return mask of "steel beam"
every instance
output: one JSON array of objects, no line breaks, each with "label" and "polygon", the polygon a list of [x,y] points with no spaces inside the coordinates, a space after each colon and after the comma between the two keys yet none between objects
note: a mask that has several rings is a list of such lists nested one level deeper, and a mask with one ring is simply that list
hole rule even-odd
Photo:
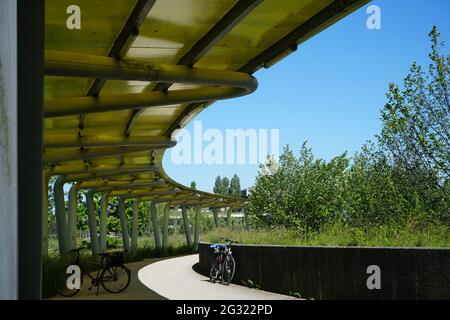
[{"label": "steel beam", "polygon": [[[257,6],[263,1],[261,0],[240,0],[189,50],[176,64],[191,67],[207,52],[243,19]],[[137,109],[132,111],[128,120],[124,133],[125,136],[129,136],[133,127],[136,122],[136,120],[145,109]],[[172,84],[173,83],[158,83],[152,91],[167,91]]]},{"label": "steel beam", "polygon": [[[305,41],[313,35],[318,33],[334,22],[344,17],[354,10],[371,1],[369,0],[334,0],[330,5],[305,22],[281,39],[262,52],[238,69],[238,71],[251,74],[258,70],[269,62],[271,66],[280,55],[285,55],[287,50],[295,48],[301,43]],[[170,136],[181,127],[181,123],[198,109],[212,103],[211,101],[200,103],[190,103],[180,114],[174,123],[165,131],[164,135]]]},{"label": "steel beam", "polygon": [[[125,25],[115,40],[113,45],[108,54],[109,57],[118,58],[123,58],[130,47],[135,40],[139,33],[139,29],[153,6],[156,0],[138,0],[138,1],[127,21]],[[103,79],[95,79],[87,93],[88,96],[97,97],[104,86],[106,81]],[[79,128],[83,131],[85,117],[84,115],[80,115]]]},{"label": "steel beam", "polygon": [[49,164],[55,163],[78,160],[86,160],[109,157],[119,156],[134,153],[144,152],[157,149],[163,148],[167,148],[167,146],[157,145],[158,146],[153,146],[149,146],[127,147],[105,147],[84,149],[70,150],[65,150],[61,148],[54,150],[44,152],[44,162]]},{"label": "steel beam", "polygon": [[87,136],[79,137],[72,134],[61,134],[56,130],[54,131],[46,132],[44,136],[44,142],[45,148],[73,148],[104,147],[116,147],[120,146],[135,147],[149,146],[153,149],[166,148],[170,148],[176,145],[176,141],[165,137],[140,137],[104,136],[100,137],[94,136]]},{"label": "steel beam", "polygon": [[[73,166],[59,166],[48,169],[51,175],[69,175],[88,174],[93,175],[98,174],[103,175],[112,174],[117,175],[118,173],[123,174],[128,174],[140,172],[152,172],[160,170],[160,165],[125,165],[121,166],[113,165],[101,165],[94,167],[85,166],[81,165],[75,165]],[[66,180],[69,181],[70,177]]]},{"label": "steel beam", "polygon": [[[143,198],[151,196],[157,197],[161,196],[177,194],[182,195],[188,195],[179,190],[177,191],[170,190],[168,191],[160,190],[162,191],[145,192],[141,192],[131,193],[133,192],[124,195],[120,195],[122,198],[127,199],[135,198],[140,197],[138,198]],[[114,196],[119,195],[114,193],[113,193]]]},{"label": "steel beam", "polygon": [[150,180],[152,181],[144,182],[128,183],[116,184],[104,183],[100,186],[91,188],[96,192],[115,191],[121,190],[125,190],[139,188],[148,188],[161,186],[165,185],[165,181],[155,180]]},{"label": "steel beam", "polygon": [[297,46],[313,36],[323,30],[331,24],[341,19],[363,5],[367,4],[371,0],[334,0],[331,4],[326,7],[269,47],[252,59],[239,69],[239,71],[247,73],[253,73],[263,66],[269,61],[276,59],[278,55],[283,55],[290,48],[298,47]]},{"label": "steel beam", "polygon": [[[191,102],[197,102],[233,98],[252,93],[257,87],[257,80],[248,74],[229,71],[221,71],[172,65],[164,65],[148,64],[143,62],[119,61],[111,58],[81,54],[63,52],[46,51],[46,75],[85,77],[93,77],[120,80],[159,81],[168,81],[206,85],[207,87],[197,89],[175,90],[168,92],[156,92],[93,97],[77,97],[49,100],[44,102],[45,109],[44,113],[45,117],[53,117],[103,112],[160,106]],[[221,87],[211,87],[209,86],[223,86]]]}]

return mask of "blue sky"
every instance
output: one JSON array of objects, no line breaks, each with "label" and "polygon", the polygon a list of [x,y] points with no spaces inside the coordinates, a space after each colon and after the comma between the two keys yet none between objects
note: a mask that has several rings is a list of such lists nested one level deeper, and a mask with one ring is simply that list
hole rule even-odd
[{"label": "blue sky", "polygon": [[[259,82],[259,89],[251,95],[241,98],[216,102],[194,119],[203,122],[204,129],[217,128],[225,133],[225,129],[280,129],[280,148],[287,144],[297,151],[306,140],[317,158],[329,159],[346,151],[352,156],[367,140],[372,140],[380,130],[379,111],[386,102],[385,93],[390,82],[401,83],[413,60],[427,66],[429,49],[428,34],[433,25],[437,25],[447,46],[446,51],[450,45],[450,0],[382,0],[369,3],[381,7],[382,30],[369,30],[366,26],[367,17],[366,6],[299,46],[298,50],[270,69],[258,71],[255,75]],[[186,185],[195,180],[199,189],[211,192],[216,175],[231,177],[235,173],[240,177],[242,189],[251,186],[258,171],[258,165],[176,165],[172,163],[169,150],[164,157],[164,168],[172,178]],[[193,121],[186,128],[193,133]]]}]

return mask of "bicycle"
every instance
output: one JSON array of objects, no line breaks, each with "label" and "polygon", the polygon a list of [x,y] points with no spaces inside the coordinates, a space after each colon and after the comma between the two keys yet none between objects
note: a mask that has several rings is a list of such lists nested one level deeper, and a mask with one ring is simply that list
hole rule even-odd
[{"label": "bicycle", "polygon": [[[83,279],[83,275],[87,275],[91,281],[90,291],[93,287],[97,287],[97,296],[99,293],[100,284],[107,292],[114,293],[119,293],[125,290],[129,286],[131,279],[131,272],[124,264],[123,252],[104,253],[100,253],[101,259],[100,264],[101,268],[98,270],[94,278],[89,272],[84,271],[80,264],[80,251],[84,249],[84,246],[76,249],[71,250],[71,263],[60,269],[58,271],[54,279],[54,286],[58,293],[65,297],[71,297],[76,295],[81,289]],[[67,283],[68,275],[67,271],[69,266],[75,265],[80,267],[80,288],[76,288],[72,289],[68,288]]]},{"label": "bicycle", "polygon": [[210,282],[214,282],[219,279],[221,280],[222,284],[227,285],[231,282],[234,276],[236,263],[232,255],[231,245],[234,243],[237,244],[238,242],[230,239],[224,238],[220,238],[229,244],[211,244],[210,246],[214,251],[214,259],[210,271]]}]

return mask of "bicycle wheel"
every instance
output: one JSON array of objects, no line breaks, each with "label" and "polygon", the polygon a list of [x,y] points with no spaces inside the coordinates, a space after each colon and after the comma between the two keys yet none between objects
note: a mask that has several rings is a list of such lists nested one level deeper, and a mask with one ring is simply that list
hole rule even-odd
[{"label": "bicycle wheel", "polygon": [[107,291],[111,293],[119,293],[125,290],[129,286],[131,279],[131,275],[129,269],[123,265],[117,266],[108,266],[103,269],[100,276],[102,287]]},{"label": "bicycle wheel", "polygon": [[210,282],[215,282],[215,280],[217,280],[219,272],[218,264],[215,260],[212,264],[210,271]]},{"label": "bicycle wheel", "polygon": [[233,257],[232,256],[228,256],[225,260],[223,265],[222,274],[222,284],[228,285],[232,280],[234,276],[235,270],[235,261]]},{"label": "bicycle wheel", "polygon": [[[67,286],[67,280],[69,276],[67,272],[68,265],[58,270],[54,278],[54,286],[57,292],[61,295],[65,297],[71,297],[77,294],[80,290],[80,289],[69,289]],[[80,283],[80,288],[81,288],[82,281],[82,277],[81,276]]]}]

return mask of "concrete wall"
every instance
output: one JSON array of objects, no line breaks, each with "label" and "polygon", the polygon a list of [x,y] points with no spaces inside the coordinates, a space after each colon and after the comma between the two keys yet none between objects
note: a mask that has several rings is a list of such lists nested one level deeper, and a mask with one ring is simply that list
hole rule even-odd
[{"label": "concrete wall", "polygon": [[[392,248],[317,247],[269,246],[235,245],[232,250],[236,261],[236,273],[233,282],[239,284],[250,279],[264,290],[286,294],[293,292],[300,293],[303,298],[327,299],[450,299],[450,249]],[[199,268],[202,273],[209,274],[212,256],[209,244],[201,243],[199,247],[200,259]],[[381,271],[381,289],[368,290],[367,281],[372,274],[367,274],[367,268],[372,265],[378,265]]]}]

